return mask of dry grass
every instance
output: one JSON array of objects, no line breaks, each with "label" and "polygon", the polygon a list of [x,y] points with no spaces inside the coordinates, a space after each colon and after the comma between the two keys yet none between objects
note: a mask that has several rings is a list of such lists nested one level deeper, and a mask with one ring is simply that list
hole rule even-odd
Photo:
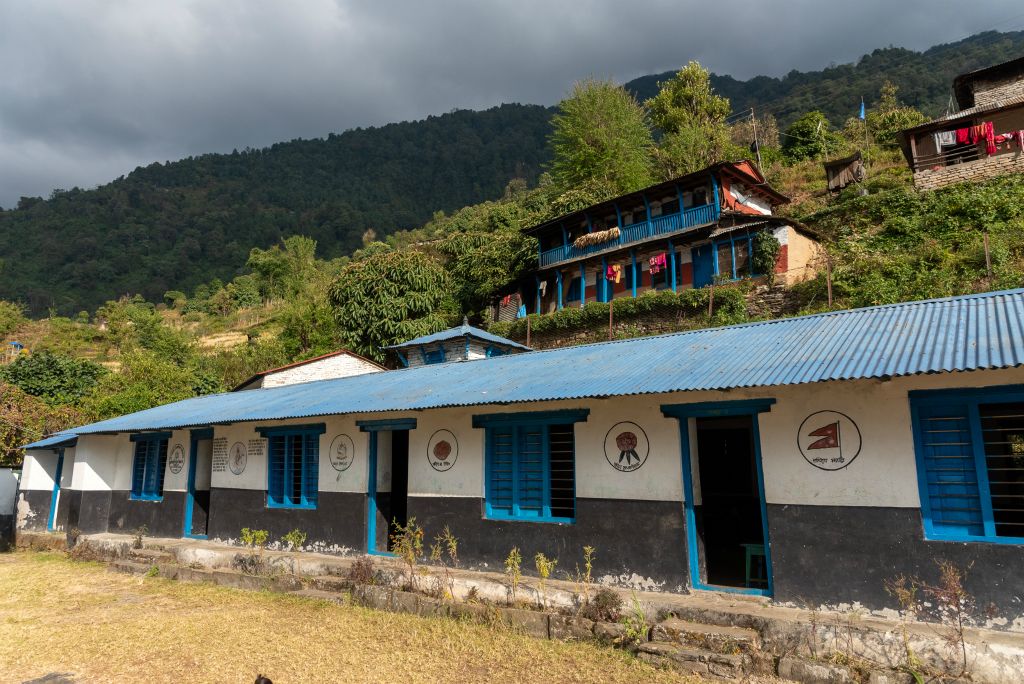
[{"label": "dry grass", "polygon": [[536,640],[505,630],[451,620],[392,614],[292,597],[114,574],[97,564],[73,562],[58,554],[21,553],[0,555],[0,680],[17,682],[51,673],[68,673],[81,682],[252,682],[259,671],[281,684],[300,682],[585,682],[694,682],[647,666],[624,653],[587,644],[570,644]]}]

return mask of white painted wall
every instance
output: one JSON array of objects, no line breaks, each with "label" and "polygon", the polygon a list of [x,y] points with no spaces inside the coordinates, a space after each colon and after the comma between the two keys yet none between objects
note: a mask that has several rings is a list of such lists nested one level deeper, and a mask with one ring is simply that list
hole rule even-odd
[{"label": "white painted wall", "polygon": [[380,367],[370,361],[348,353],[342,354],[311,362],[268,374],[263,378],[262,387],[267,388],[312,381],[345,377],[381,371]]},{"label": "white painted wall", "polygon": [[18,480],[12,468],[0,468],[0,516],[9,516],[13,515],[15,511],[16,495],[18,488]]},{"label": "white painted wall", "polygon": [[[211,478],[212,440],[206,439],[197,441],[195,488],[198,490],[210,490]],[[186,461],[186,470],[188,467],[188,461]]]},{"label": "white painted wall", "polygon": [[34,449],[26,451],[24,459],[20,489],[36,491],[52,491],[54,483],[58,454],[53,450]]}]

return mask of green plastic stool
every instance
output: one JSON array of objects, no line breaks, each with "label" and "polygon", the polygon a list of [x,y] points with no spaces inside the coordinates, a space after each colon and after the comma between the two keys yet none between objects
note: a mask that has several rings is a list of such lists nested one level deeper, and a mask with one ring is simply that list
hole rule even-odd
[{"label": "green plastic stool", "polygon": [[[765,550],[763,544],[742,544],[745,550],[745,586],[749,588],[767,588],[767,578],[765,558]],[[751,572],[754,559],[758,559],[756,576],[753,576]]]}]

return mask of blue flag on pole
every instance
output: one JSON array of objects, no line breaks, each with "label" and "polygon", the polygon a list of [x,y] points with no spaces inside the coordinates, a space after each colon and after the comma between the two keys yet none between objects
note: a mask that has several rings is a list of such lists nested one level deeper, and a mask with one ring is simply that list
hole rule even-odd
[{"label": "blue flag on pole", "polygon": [[862,100],[860,105],[860,109],[859,118],[862,120],[866,119],[865,118],[865,105],[862,97]]}]

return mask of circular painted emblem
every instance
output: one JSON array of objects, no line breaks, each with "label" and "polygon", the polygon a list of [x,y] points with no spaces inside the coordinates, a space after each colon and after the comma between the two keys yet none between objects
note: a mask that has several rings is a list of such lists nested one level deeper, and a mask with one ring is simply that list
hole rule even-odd
[{"label": "circular painted emblem", "polygon": [[243,473],[245,469],[247,461],[247,452],[245,444],[241,442],[237,442],[232,445],[229,454],[229,467],[232,473],[239,475]]},{"label": "circular painted emblem", "polygon": [[835,411],[825,410],[810,414],[801,424],[798,431],[798,448],[807,462],[819,469],[832,471],[846,468],[860,453],[862,443],[860,430],[852,419],[844,414]]},{"label": "circular painted emblem", "polygon": [[329,457],[332,467],[339,472],[345,471],[351,466],[354,459],[354,444],[352,438],[345,434],[340,434],[331,441]]},{"label": "circular painted emblem", "polygon": [[184,466],[184,450],[182,444],[176,444],[168,457],[168,467],[171,472],[178,475],[182,470]]},{"label": "circular painted emblem", "polygon": [[613,468],[622,472],[632,472],[643,466],[647,459],[649,452],[649,442],[645,432],[638,424],[631,422],[621,422],[614,425],[607,433],[604,446],[606,459]]},{"label": "circular painted emblem", "polygon": [[458,457],[458,441],[452,432],[443,429],[435,432],[431,437],[428,443],[427,453],[428,461],[433,469],[440,472],[446,471],[453,467]]}]

